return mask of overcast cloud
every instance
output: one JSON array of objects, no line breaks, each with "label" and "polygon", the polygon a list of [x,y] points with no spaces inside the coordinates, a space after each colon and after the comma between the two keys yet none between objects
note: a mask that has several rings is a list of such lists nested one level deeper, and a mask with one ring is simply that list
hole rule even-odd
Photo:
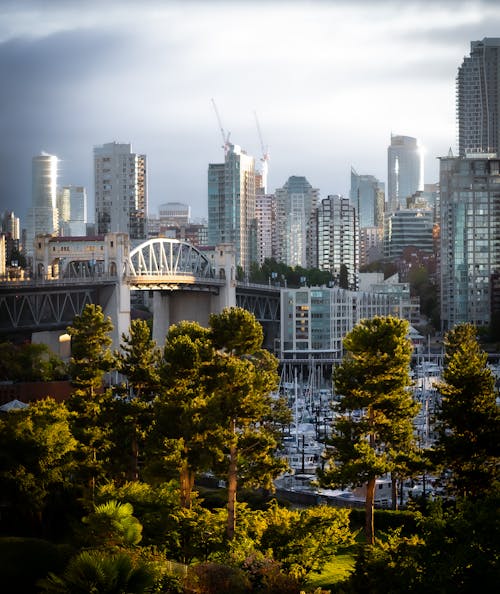
[{"label": "overcast cloud", "polygon": [[426,182],[437,182],[437,157],[455,148],[455,75],[473,40],[500,36],[500,3],[493,1],[380,2],[356,0],[345,2],[262,2],[74,1],[1,1],[0,11],[0,210],[10,209],[23,218],[31,200],[31,158],[43,150],[62,158],[60,184],[84,184],[89,190],[91,219],[93,215],[92,147],[113,140],[132,143],[134,151],[147,154],[150,212],[155,213],[160,203],[179,200],[192,205],[194,215],[206,216],[206,179],[208,163],[222,161],[221,136],[211,102],[215,98],[225,128],[231,131],[231,139],[258,158],[261,152],[253,112],[258,114],[265,142],[270,148],[270,190],[281,186],[290,175],[305,175],[323,196],[334,193],[348,194],[351,164],[360,173],[370,173],[386,181],[386,152],[391,133],[416,136],[426,149]]}]

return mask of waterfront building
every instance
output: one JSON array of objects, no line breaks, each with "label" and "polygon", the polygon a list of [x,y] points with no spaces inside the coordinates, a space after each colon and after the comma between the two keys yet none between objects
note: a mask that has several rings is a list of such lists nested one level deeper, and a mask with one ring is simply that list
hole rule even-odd
[{"label": "waterfront building", "polygon": [[147,198],[146,155],[133,153],[130,144],[123,144],[112,142],[94,148],[95,213],[95,217],[98,235],[113,232],[128,233],[131,241],[146,239]]},{"label": "waterfront building", "polygon": [[313,287],[305,287],[298,289],[282,289],[281,294],[281,330],[279,355],[282,360],[311,361],[339,361],[343,355],[342,339],[363,319],[391,315],[401,317],[410,310],[401,301],[410,297],[401,290],[388,291],[384,286],[384,291],[352,291],[339,288]]}]

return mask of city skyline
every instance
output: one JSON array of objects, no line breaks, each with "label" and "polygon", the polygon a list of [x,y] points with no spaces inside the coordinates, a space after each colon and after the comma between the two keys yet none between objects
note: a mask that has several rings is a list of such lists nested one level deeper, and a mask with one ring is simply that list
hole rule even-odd
[{"label": "city skyline", "polygon": [[2,210],[14,210],[24,222],[31,197],[31,158],[43,150],[61,159],[59,184],[85,185],[89,194],[89,213],[94,213],[93,147],[113,141],[131,143],[136,151],[147,155],[150,212],[156,213],[161,203],[179,201],[191,205],[193,217],[207,216],[207,164],[223,161],[222,138],[210,98],[215,98],[225,130],[231,132],[231,140],[259,160],[261,149],[253,111],[257,111],[265,144],[270,146],[269,192],[281,187],[291,175],[304,175],[324,198],[333,193],[348,197],[351,167],[387,182],[387,151],[391,134],[415,136],[425,149],[425,183],[438,181],[438,157],[457,151],[455,116],[455,76],[464,56],[469,54],[471,41],[497,36],[500,29],[500,6],[487,0],[447,2],[277,2],[183,2],[109,2],[103,15],[102,4],[91,0],[73,5],[56,0],[15,2],[6,0],[0,8],[0,74],[2,78],[0,125],[0,155],[1,159],[0,194]]}]

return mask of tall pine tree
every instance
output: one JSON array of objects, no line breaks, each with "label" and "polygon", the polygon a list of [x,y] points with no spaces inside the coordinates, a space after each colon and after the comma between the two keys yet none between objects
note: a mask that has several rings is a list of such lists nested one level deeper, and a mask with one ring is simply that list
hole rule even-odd
[{"label": "tall pine tree", "polygon": [[[342,364],[334,370],[334,383],[341,400],[335,408],[340,416],[334,421],[332,436],[327,449],[327,466],[319,473],[321,484],[331,486],[366,485],[366,498],[365,502],[366,518],[365,528],[367,543],[374,544],[374,497],[377,478],[398,469],[398,453],[411,449],[413,442],[412,420],[418,409],[408,388],[410,383],[409,368],[412,346],[407,336],[409,328],[408,322],[392,317],[377,317],[370,320],[363,320],[344,338],[344,346],[347,352]],[[353,411],[360,411],[360,416],[353,416]]]},{"label": "tall pine tree", "polygon": [[482,351],[476,337],[476,328],[470,324],[460,324],[446,334],[445,341],[445,355],[443,381],[437,386],[442,398],[438,418],[438,440],[434,450],[435,457],[449,473],[444,473],[448,488],[454,495],[477,497],[490,491],[500,478],[499,449],[500,418],[496,400],[493,375],[487,364],[487,354]]}]

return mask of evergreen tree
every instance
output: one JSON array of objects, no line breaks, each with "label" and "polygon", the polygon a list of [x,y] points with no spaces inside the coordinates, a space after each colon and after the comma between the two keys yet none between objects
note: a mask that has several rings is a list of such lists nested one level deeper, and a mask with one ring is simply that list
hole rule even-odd
[{"label": "evergreen tree", "polygon": [[251,313],[241,308],[226,308],[222,313],[211,315],[209,322],[212,341],[217,350],[212,363],[205,366],[205,379],[209,399],[209,413],[216,436],[215,442],[216,466],[226,475],[228,492],[228,514],[227,535],[231,540],[234,536],[236,525],[236,505],[238,481],[272,488],[272,479],[285,470],[286,464],[275,456],[279,440],[271,393],[278,385],[277,360],[262,348],[263,335],[262,328]]},{"label": "evergreen tree", "polygon": [[104,374],[112,369],[114,361],[110,348],[112,341],[110,334],[113,328],[111,318],[105,318],[101,306],[92,304],[87,304],[81,314],[75,317],[71,326],[67,330],[71,338],[71,356],[69,368],[72,384],[80,391],[84,392],[88,397],[92,398],[97,390],[101,390]]},{"label": "evergreen tree", "polygon": [[171,327],[166,337],[161,375],[162,381],[162,391],[154,403],[155,423],[151,441],[154,445],[150,456],[155,459],[162,457],[167,466],[173,466],[179,474],[181,497],[181,504],[188,509],[191,505],[191,494],[196,473],[209,467],[210,459],[208,441],[212,429],[209,416],[206,412],[207,406],[206,390],[201,380],[201,368],[204,363],[212,360],[214,351],[210,341],[208,330],[197,323],[185,321]]},{"label": "evergreen tree", "polygon": [[457,495],[477,497],[491,490],[495,483],[498,483],[500,470],[498,436],[500,432],[500,418],[496,400],[493,374],[487,366],[487,355],[481,350],[476,337],[476,328],[470,324],[460,324],[447,333],[445,340],[445,355],[443,381],[437,386],[442,398],[438,419],[438,428],[439,436],[434,452],[437,459],[451,475],[446,479],[450,490]]},{"label": "evergreen tree", "polygon": [[[127,379],[127,386],[117,392],[122,397],[114,401],[114,413],[121,420],[113,427],[114,435],[115,449],[114,461],[123,462],[123,454],[125,454],[125,470],[127,477],[131,480],[137,480],[139,476],[139,458],[140,450],[144,445],[152,420],[152,402],[158,393],[161,384],[160,373],[161,352],[151,338],[151,332],[147,323],[142,320],[133,320],[130,327],[129,335],[122,334],[121,350],[116,354],[117,368]],[[129,448],[123,449],[125,443],[131,444]]]},{"label": "evergreen tree", "polygon": [[110,437],[111,433],[113,397],[110,390],[105,390],[103,386],[104,375],[113,368],[115,360],[110,349],[112,341],[110,334],[113,328],[110,318],[105,317],[100,306],[88,303],[80,316],[75,316],[73,323],[68,329],[68,333],[71,337],[71,357],[69,367],[72,385],[76,387],[66,404],[70,411],[77,413],[73,416],[72,430],[79,443],[79,454],[80,458],[79,471],[83,482],[89,485],[93,498],[96,480],[106,472],[105,466],[111,445]]},{"label": "evergreen tree", "polygon": [[[398,453],[409,449],[413,443],[413,433],[412,420],[418,408],[407,388],[410,384],[409,369],[412,346],[407,336],[409,328],[408,322],[392,317],[376,317],[362,321],[344,338],[344,346],[347,352],[342,364],[334,370],[334,382],[337,393],[342,396],[335,408],[340,415],[334,423],[332,436],[327,452],[327,466],[320,474],[322,485],[366,485],[365,509],[366,513],[366,540],[371,545],[374,541],[373,511],[376,479],[389,472],[397,471]],[[356,410],[360,416],[352,416]]]}]

